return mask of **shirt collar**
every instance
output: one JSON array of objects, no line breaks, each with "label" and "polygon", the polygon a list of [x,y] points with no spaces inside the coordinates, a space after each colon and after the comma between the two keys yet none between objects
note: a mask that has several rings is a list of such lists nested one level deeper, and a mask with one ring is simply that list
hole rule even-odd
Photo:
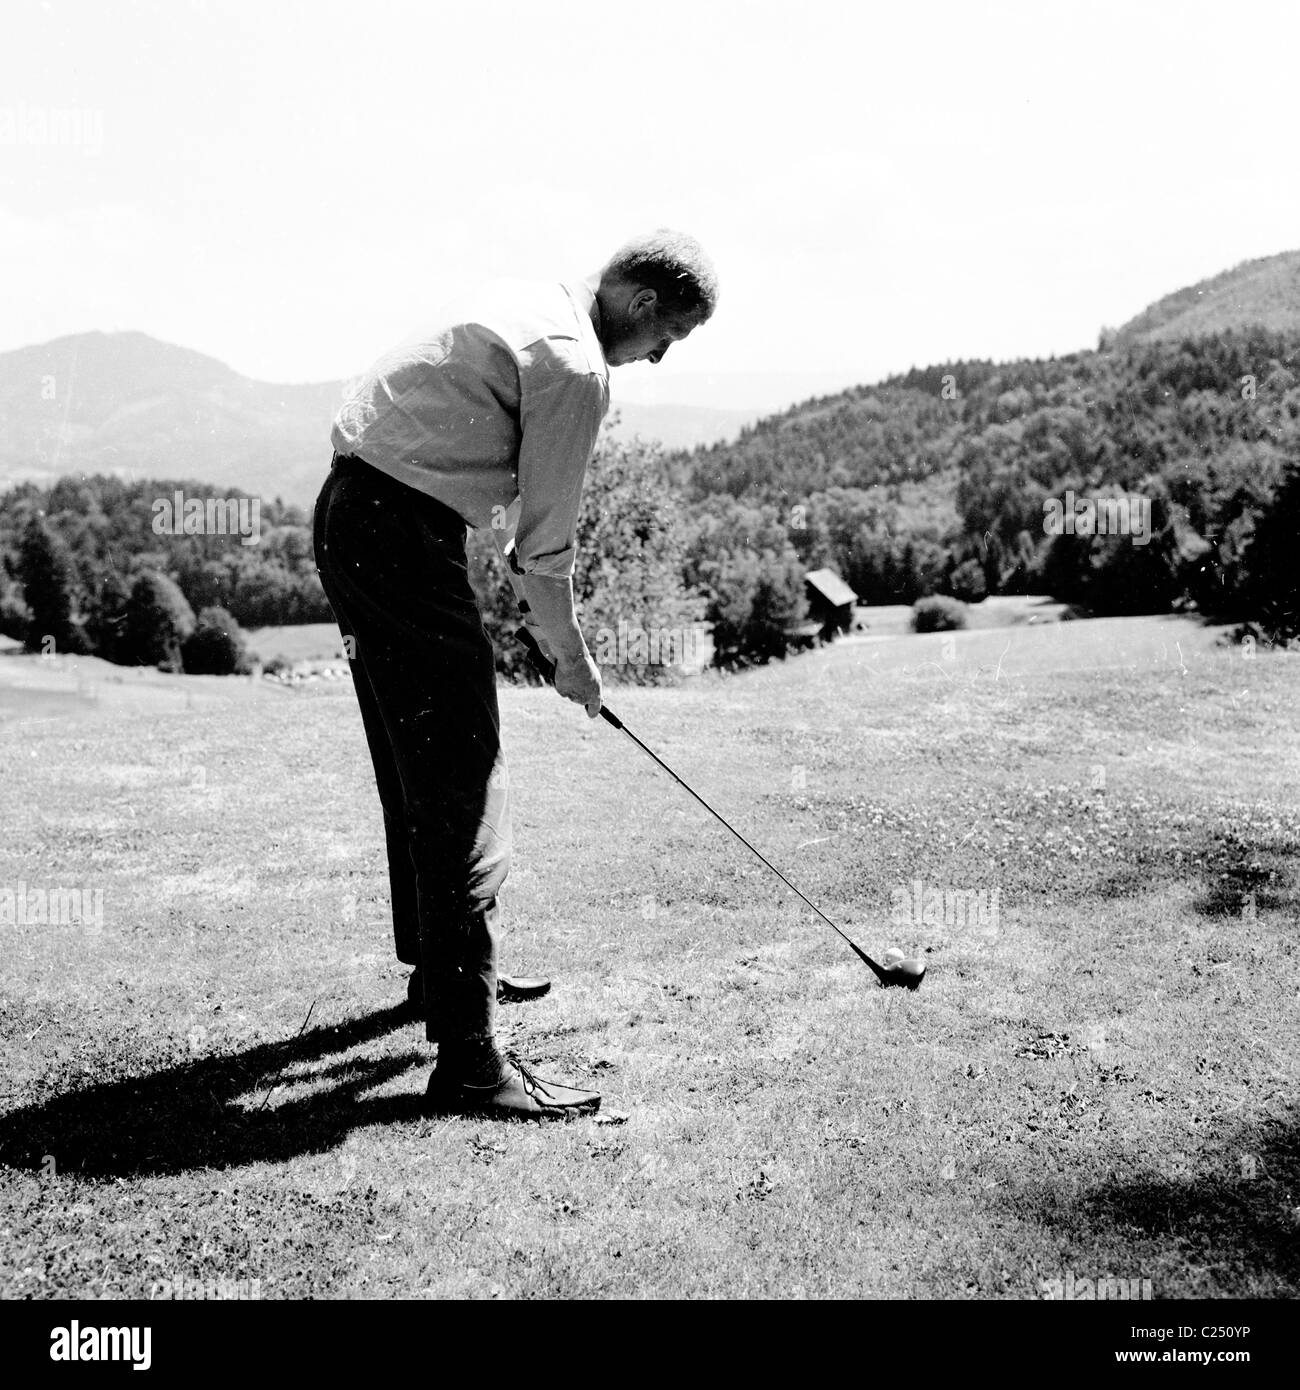
[{"label": "shirt collar", "polygon": [[564,282],[563,288],[573,303],[579,317],[590,347],[603,367],[608,370],[599,336],[600,314],[599,303],[594,291],[584,281]]}]

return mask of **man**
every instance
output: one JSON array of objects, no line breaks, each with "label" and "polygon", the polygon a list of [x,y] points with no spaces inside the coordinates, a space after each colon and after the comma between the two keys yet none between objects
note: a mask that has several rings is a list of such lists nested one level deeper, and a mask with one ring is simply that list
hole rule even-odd
[{"label": "man", "polygon": [[608,367],[645,359],[655,363],[713,312],[717,299],[716,272],[696,240],[663,229],[628,243],[595,275],[571,285],[506,281],[487,287],[447,314],[437,331],[382,358],[355,386],[332,426],[335,457],[314,512],[315,557],[322,582],[347,645],[384,816],[398,959],[416,967],[409,990],[439,1051],[427,1098],[433,1112],[540,1118],[595,1111],[599,1095],[543,1080],[497,1048],[499,893],[510,866],[511,836],[506,770],[500,742],[493,656],[467,575],[466,527],[490,527],[527,625],[555,668],[555,689],[595,718],[601,706],[601,677],[579,630],[571,585],[583,478],[609,400]]}]

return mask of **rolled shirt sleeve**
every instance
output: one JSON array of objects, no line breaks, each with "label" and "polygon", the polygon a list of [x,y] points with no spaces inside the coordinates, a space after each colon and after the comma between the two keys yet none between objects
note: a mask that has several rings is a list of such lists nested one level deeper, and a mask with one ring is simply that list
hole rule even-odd
[{"label": "rolled shirt sleeve", "polygon": [[609,403],[608,378],[592,370],[577,344],[551,338],[534,345],[528,363],[520,365],[520,441],[518,457],[518,514],[511,548],[500,547],[515,573],[562,578],[572,576],[576,555],[576,531],[586,470]]}]

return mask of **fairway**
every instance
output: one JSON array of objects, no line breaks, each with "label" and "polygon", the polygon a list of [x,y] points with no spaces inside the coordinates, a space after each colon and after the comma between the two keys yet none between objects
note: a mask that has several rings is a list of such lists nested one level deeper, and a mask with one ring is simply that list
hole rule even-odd
[{"label": "fairway", "polygon": [[432,1058],[421,1028],[397,1018],[407,973],[392,959],[380,808],[351,686],[129,675],[91,690],[62,659],[0,656],[0,768],[8,805],[0,888],[102,892],[102,920],[0,925],[5,1093],[0,1105],[1,1297],[145,1297],[165,1282],[202,1281],[265,1297],[1042,1297],[1054,1279],[1148,1281],[1152,1297],[1294,1297],[1300,1290],[1300,1195],[1295,1017],[1300,995],[1300,657],[1226,646],[1218,632],[1180,618],[1111,619],[921,636],[863,636],[737,677],[706,675],[679,689],[608,688],[616,712],[875,957],[893,945],[924,953],[930,971],[920,992],[884,991],[838,939],[623,737],[542,689],[501,690],[517,854],[506,892],[505,970],[554,976],[548,999],[500,1011],[502,1037],[542,1073],[602,1091],[601,1117],[542,1127],[422,1119],[417,1108]]}]

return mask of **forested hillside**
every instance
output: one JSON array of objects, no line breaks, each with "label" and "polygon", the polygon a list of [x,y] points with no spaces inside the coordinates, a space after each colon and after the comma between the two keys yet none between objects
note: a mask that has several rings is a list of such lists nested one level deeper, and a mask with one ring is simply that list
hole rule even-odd
[{"label": "forested hillside", "polygon": [[[1214,619],[1252,622],[1270,640],[1292,640],[1300,627],[1300,252],[1246,264],[1163,299],[1090,351],[1048,360],[947,362],[799,405],[747,428],[736,441],[671,455],[607,429],[592,463],[583,507],[575,588],[590,642],[615,630],[685,632],[699,620],[711,625],[717,660],[729,665],[784,655],[806,613],[803,573],[829,565],[870,605],[946,595],[972,602],[994,593],[1043,592],[1097,614],[1195,609]],[[228,487],[157,480],[184,474],[196,439],[245,449],[266,477],[285,477],[280,435],[320,440],[335,390],[253,384],[202,356],[130,335],[88,335],[5,356],[10,376],[0,383],[0,452],[27,451],[40,473],[68,452],[112,458],[111,475],[88,471],[12,488],[0,501],[0,630],[38,649],[89,651],[117,660],[183,664],[187,640],[206,670],[218,645],[240,626],[327,620],[304,510]],[[159,533],[154,511],[176,489],[192,497],[257,501],[259,536]],[[471,542],[472,573],[503,672],[520,667],[508,635],[517,615],[489,537]],[[639,680],[671,679],[668,666],[637,660],[635,640],[612,674]],[[225,660],[237,665],[239,642],[231,638]],[[155,481],[122,481],[139,468]]]},{"label": "forested hillside", "polygon": [[1158,339],[1180,340],[1213,335],[1247,326],[1292,333],[1300,332],[1300,252],[1292,251],[1243,263],[1219,275],[1164,296],[1112,334],[1103,333],[1103,342],[1128,343]]},{"label": "forested hillside", "polygon": [[[806,404],[747,429],[738,441],[674,458],[672,465],[702,524],[742,542],[746,526],[768,546],[780,530],[803,564],[836,567],[867,602],[905,600],[955,587],[963,598],[1040,587],[1103,612],[1161,611],[1178,602],[1194,602],[1209,612],[1242,616],[1263,604],[1280,576],[1260,571],[1262,549],[1247,561],[1254,532],[1292,491],[1300,448],[1300,334],[1241,329],[1191,340],[1138,342],[1047,361],[947,363]],[[1145,545],[1120,536],[1048,535],[1043,504],[1070,492],[1079,497],[1124,494],[1150,503],[1152,535]]]}]

